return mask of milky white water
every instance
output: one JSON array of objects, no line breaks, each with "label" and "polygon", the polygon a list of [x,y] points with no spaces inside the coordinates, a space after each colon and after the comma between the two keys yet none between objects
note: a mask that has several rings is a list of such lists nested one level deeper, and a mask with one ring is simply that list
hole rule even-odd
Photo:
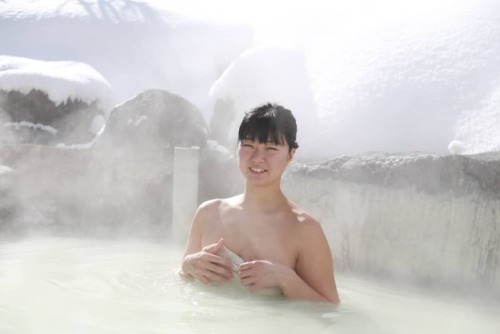
[{"label": "milky white water", "polygon": [[26,240],[10,241],[0,240],[0,333],[260,333],[493,333],[498,333],[500,328],[500,306],[476,303],[472,304],[429,297],[360,279],[338,274],[337,282],[342,300],[341,306],[337,309],[325,304],[251,295],[238,286],[215,287],[207,288],[195,283],[185,283],[174,274],[180,260],[181,250],[161,243],[132,240],[111,241],[87,239],[51,238],[31,238]]}]

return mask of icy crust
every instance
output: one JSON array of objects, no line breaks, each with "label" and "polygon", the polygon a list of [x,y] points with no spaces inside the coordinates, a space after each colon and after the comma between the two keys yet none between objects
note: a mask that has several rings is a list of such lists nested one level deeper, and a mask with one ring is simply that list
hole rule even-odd
[{"label": "icy crust", "polygon": [[73,61],[45,61],[19,57],[7,56],[0,56],[0,90],[7,91],[18,91],[24,94],[28,94],[32,90],[37,89],[46,92],[50,99],[57,105],[65,102],[68,100],[79,100],[89,104],[96,102],[99,108],[106,111],[110,106],[110,102],[111,86],[103,76],[93,68],[86,64]]},{"label": "icy crust", "polygon": [[474,155],[437,155],[422,153],[366,153],[339,157],[320,164],[294,164],[289,171],[290,175],[297,174],[323,179],[331,179],[341,181],[371,184],[399,188],[410,188],[432,194],[443,193],[451,191],[456,195],[463,195],[468,194],[472,191],[476,191],[496,197],[500,197],[500,152],[491,152]]}]

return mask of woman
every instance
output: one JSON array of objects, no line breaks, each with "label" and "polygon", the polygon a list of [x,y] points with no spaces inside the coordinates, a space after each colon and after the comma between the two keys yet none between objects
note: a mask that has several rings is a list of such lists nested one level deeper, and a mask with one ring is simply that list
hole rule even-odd
[{"label": "woman", "polygon": [[253,292],[269,288],[279,288],[286,297],[330,302],[338,305],[339,299],[334,277],[332,255],[327,241],[319,223],[312,217],[286,198],[281,189],[281,178],[285,169],[293,157],[298,146],[296,142],[296,121],[290,110],[279,105],[267,103],[246,113],[239,128],[238,141],[239,168],[245,179],[245,188],[242,194],[230,198],[210,200],[200,205],[194,217],[180,272],[182,277],[195,279],[205,284],[216,284],[232,279],[235,275]]}]

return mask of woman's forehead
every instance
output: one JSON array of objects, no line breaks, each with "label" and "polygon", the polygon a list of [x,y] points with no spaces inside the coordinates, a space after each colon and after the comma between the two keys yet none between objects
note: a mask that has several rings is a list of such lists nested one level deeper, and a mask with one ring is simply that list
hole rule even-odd
[{"label": "woman's forehead", "polygon": [[261,138],[258,136],[252,136],[248,135],[241,141],[249,141],[263,143],[268,144],[270,143],[283,145],[286,141],[284,136],[282,136],[279,138],[277,138],[271,135],[269,135],[265,141]]}]

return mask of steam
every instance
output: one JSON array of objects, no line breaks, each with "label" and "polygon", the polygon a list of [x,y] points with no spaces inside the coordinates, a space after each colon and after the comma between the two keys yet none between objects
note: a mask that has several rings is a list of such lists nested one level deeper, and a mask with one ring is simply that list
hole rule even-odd
[{"label": "steam", "polygon": [[[2,50],[21,57],[0,56],[0,207],[0,233],[4,236],[51,234],[74,236],[168,238],[171,223],[172,153],[175,146],[200,146],[200,202],[209,198],[231,196],[243,188],[234,157],[237,126],[244,111],[263,102],[278,102],[291,109],[298,121],[298,162],[327,161],[317,170],[318,180],[309,178],[317,166],[304,167],[300,183],[287,174],[297,201],[320,218],[328,234],[336,238],[332,244],[349,266],[361,251],[383,270],[390,267],[382,260],[395,254],[382,228],[392,231],[393,242],[408,251],[408,232],[415,251],[392,268],[411,275],[411,264],[420,263],[426,269],[426,258],[411,261],[421,246],[417,233],[424,237],[433,229],[441,230],[450,254],[463,255],[453,239],[458,236],[467,251],[480,240],[487,245],[469,257],[471,266],[477,263],[492,281],[498,264],[495,234],[498,224],[496,189],[487,194],[477,192],[486,185],[496,186],[498,178],[495,157],[470,163],[467,156],[446,156],[457,167],[454,173],[431,154],[415,158],[409,154],[399,159],[382,154],[371,156],[360,154],[367,151],[424,151],[437,154],[465,154],[500,151],[499,45],[500,29],[496,15],[500,5],[476,0],[403,3],[395,1],[372,2],[359,0],[348,4],[293,3],[287,12],[273,2],[225,3],[234,15],[229,19],[210,2],[203,1],[195,8],[153,1],[99,2],[66,1],[57,9],[53,1],[40,9],[31,2],[4,5],[18,8],[0,15]],[[13,109],[7,94],[44,94],[60,113],[52,123],[18,118],[21,108]],[[437,174],[461,190],[471,190],[459,201],[444,187],[430,181]],[[424,181],[443,195],[422,195],[409,180],[409,175]],[[36,70],[2,77],[4,72],[23,69],[23,64]],[[57,77],[54,68],[66,73],[76,66],[78,75]],[[386,190],[399,174],[401,190]],[[468,228],[466,216],[485,218]],[[443,243],[431,241],[426,252],[431,253]],[[361,240],[371,233],[378,238],[370,244]],[[434,169],[424,168],[426,174],[416,173],[435,159]],[[378,177],[384,184],[365,187]],[[376,240],[378,252],[368,252]],[[329,173],[342,177],[335,183]],[[438,262],[432,262],[437,269],[446,267]],[[474,188],[463,188],[464,179]],[[475,167],[463,175],[465,166]],[[358,153],[352,160],[344,155]],[[465,261],[457,255],[455,264]],[[478,253],[482,262],[473,262]]]},{"label": "steam", "polygon": [[[17,3],[1,18],[7,29],[0,32],[6,54],[19,56],[0,56],[0,88],[29,95],[36,88],[41,89],[55,106],[75,110],[51,123],[12,118],[12,114],[7,114],[5,96],[0,113],[2,142],[36,142],[56,147],[5,147],[2,163],[12,163],[16,173],[34,173],[21,181],[26,197],[43,197],[48,216],[71,216],[71,212],[102,212],[98,216],[113,226],[138,211],[137,226],[148,220],[146,210],[158,212],[169,205],[158,200],[164,186],[168,188],[169,165],[160,165],[173,143],[165,141],[161,131],[135,131],[152,119],[146,114],[130,114],[129,130],[112,140],[106,137],[112,108],[151,88],[159,88],[185,98],[200,111],[206,124],[205,132],[217,161],[229,161],[234,148],[236,128],[244,111],[265,101],[281,103],[293,111],[298,121],[298,141],[301,146],[296,156],[299,162],[323,161],[339,155],[370,151],[425,151],[445,154],[453,140],[462,142],[463,154],[499,149],[499,138],[493,134],[499,115],[496,79],[500,71],[497,59],[499,30],[493,16],[498,6],[492,3],[472,1],[434,3],[430,1],[402,5],[393,1],[382,1],[375,6],[367,1],[332,5],[335,11],[323,4],[293,3],[285,13],[278,4],[258,3],[237,5],[221,1],[232,14],[229,18],[211,5],[162,4],[132,1],[126,6],[119,2],[108,3],[100,7],[95,3],[67,2],[56,8],[53,2],[43,8]],[[56,199],[75,203],[64,213],[52,212],[49,208]],[[73,194],[70,177],[90,195]],[[107,219],[105,202],[112,206],[118,218]],[[99,217],[83,215],[82,221],[100,221]],[[145,208],[134,206],[145,198],[150,202]],[[36,173],[49,173],[41,181]],[[158,213],[162,225],[167,223],[162,214]],[[223,177],[213,183],[226,184]],[[36,208],[27,200],[25,208]]]},{"label": "steam", "polygon": [[[498,11],[498,3],[486,1],[421,1],[412,3],[384,0],[376,3],[362,0],[346,3],[324,4],[320,2],[288,4],[285,12],[280,3],[255,2],[237,5],[219,0],[214,2],[197,4],[131,2],[126,6],[119,2],[107,3],[101,7],[94,3],[66,3],[58,8],[52,3],[43,8],[11,3],[13,13],[25,13],[13,19],[13,14],[4,16],[9,29],[1,32],[5,52],[35,59],[75,59],[94,68],[111,86],[110,105],[116,105],[148,89],[160,88],[184,97],[200,109],[207,123],[211,123],[215,105],[222,96],[233,100],[236,120],[254,101],[257,105],[264,99],[284,104],[294,112],[299,122],[299,140],[303,145],[296,158],[304,160],[321,160],[340,155],[369,151],[423,151],[443,154],[452,140],[463,141],[465,154],[496,150],[499,144],[488,124],[496,124],[499,116],[495,94],[500,66],[496,60],[499,30],[493,13]],[[303,61],[272,63],[279,48],[290,51],[286,56],[303,53]],[[232,91],[215,89],[243,76],[249,84],[241,80]],[[75,39],[73,35],[99,37]],[[46,37],[51,38],[51,48],[46,47]],[[291,85],[299,84],[301,95]],[[210,87],[219,93],[209,96]],[[244,70],[244,63],[256,71]],[[72,29],[65,29],[69,19]]]}]

